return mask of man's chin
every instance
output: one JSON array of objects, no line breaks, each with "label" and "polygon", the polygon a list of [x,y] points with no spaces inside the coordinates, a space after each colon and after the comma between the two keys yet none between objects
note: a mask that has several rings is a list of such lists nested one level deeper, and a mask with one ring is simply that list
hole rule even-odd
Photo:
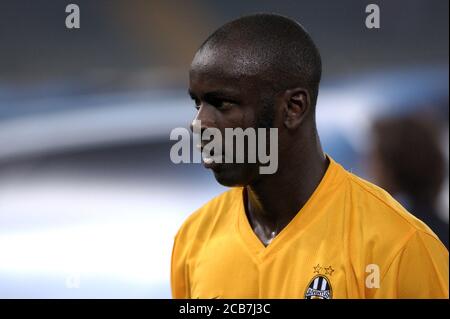
[{"label": "man's chin", "polygon": [[236,167],[235,164],[230,166],[225,164],[216,167],[212,169],[217,182],[224,186],[229,187],[242,187],[250,184],[251,180],[251,175],[248,173],[252,170],[247,169],[244,167]]}]

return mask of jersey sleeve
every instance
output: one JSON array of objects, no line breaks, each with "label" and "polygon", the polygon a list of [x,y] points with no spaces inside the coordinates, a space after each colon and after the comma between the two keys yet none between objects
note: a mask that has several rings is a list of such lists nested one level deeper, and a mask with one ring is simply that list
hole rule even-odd
[{"label": "jersey sleeve", "polygon": [[380,286],[374,295],[375,298],[425,299],[445,298],[449,298],[449,253],[443,244],[436,238],[430,234],[422,231],[416,231],[405,244],[403,248],[396,256],[384,275],[381,280]]},{"label": "jersey sleeve", "polygon": [[171,285],[172,297],[175,299],[185,299],[190,298],[188,287],[188,281],[186,259],[186,248],[180,241],[179,232],[175,237],[172,251],[171,266]]}]

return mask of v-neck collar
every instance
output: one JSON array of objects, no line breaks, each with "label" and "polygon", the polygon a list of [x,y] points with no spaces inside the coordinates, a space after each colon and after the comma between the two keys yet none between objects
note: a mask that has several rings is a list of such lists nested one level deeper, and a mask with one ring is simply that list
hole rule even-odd
[{"label": "v-neck collar", "polygon": [[244,199],[244,194],[245,188],[241,187],[237,188],[238,198],[235,211],[237,215],[235,219],[236,223],[236,230],[255,261],[262,262],[272,255],[287,243],[291,239],[300,234],[305,230],[312,220],[316,218],[322,209],[317,209],[317,204],[321,198],[325,197],[330,185],[340,181],[342,174],[338,174],[344,169],[331,158],[327,155],[329,161],[329,165],[323,177],[311,196],[295,216],[266,247],[254,232],[252,228],[245,212]]}]

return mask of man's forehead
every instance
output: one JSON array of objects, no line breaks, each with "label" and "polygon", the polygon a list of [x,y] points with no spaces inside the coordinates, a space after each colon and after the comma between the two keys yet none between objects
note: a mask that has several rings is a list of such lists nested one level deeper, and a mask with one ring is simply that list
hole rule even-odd
[{"label": "man's forehead", "polygon": [[227,94],[241,94],[246,87],[246,81],[242,78],[237,77],[231,74],[223,74],[218,72],[212,71],[208,71],[208,72],[197,69],[190,72],[189,90],[190,94],[194,94],[194,95],[207,93],[212,92]]},{"label": "man's forehead", "polygon": [[256,76],[261,71],[261,67],[258,62],[255,54],[239,46],[219,46],[221,47],[212,48],[206,47],[199,50],[196,54],[191,64],[190,71],[190,76],[217,76],[232,79],[240,79],[243,77]]}]

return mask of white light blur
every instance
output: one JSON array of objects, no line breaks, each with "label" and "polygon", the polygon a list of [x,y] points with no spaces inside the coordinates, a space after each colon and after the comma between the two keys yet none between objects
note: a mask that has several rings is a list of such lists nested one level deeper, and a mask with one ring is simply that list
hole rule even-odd
[{"label": "white light blur", "polygon": [[[213,189],[199,197],[192,194],[202,194],[198,186],[187,190],[181,185],[172,185],[170,189],[161,182],[159,185],[150,185],[127,184],[125,180],[120,184],[99,181],[92,183],[85,179],[71,180],[50,178],[33,180],[26,184],[10,182],[0,183],[0,278],[35,278],[44,277],[61,283],[50,292],[52,283],[46,282],[40,283],[41,287],[33,293],[33,297],[55,297],[67,295],[67,280],[72,276],[78,277],[82,287],[108,283],[104,287],[94,293],[90,291],[79,291],[77,297],[93,296],[98,297],[115,295],[107,289],[123,290],[120,295],[145,297],[144,292],[136,290],[151,290],[155,287],[164,287],[165,292],[152,292],[152,297],[168,298],[170,279],[170,260],[174,235],[184,219],[205,201],[217,193],[217,189]],[[20,298],[30,294],[29,290],[37,287],[25,286],[24,291],[15,291],[12,295],[7,286],[0,284],[0,297],[9,297]],[[181,194],[185,194],[182,202],[173,199]]]}]

